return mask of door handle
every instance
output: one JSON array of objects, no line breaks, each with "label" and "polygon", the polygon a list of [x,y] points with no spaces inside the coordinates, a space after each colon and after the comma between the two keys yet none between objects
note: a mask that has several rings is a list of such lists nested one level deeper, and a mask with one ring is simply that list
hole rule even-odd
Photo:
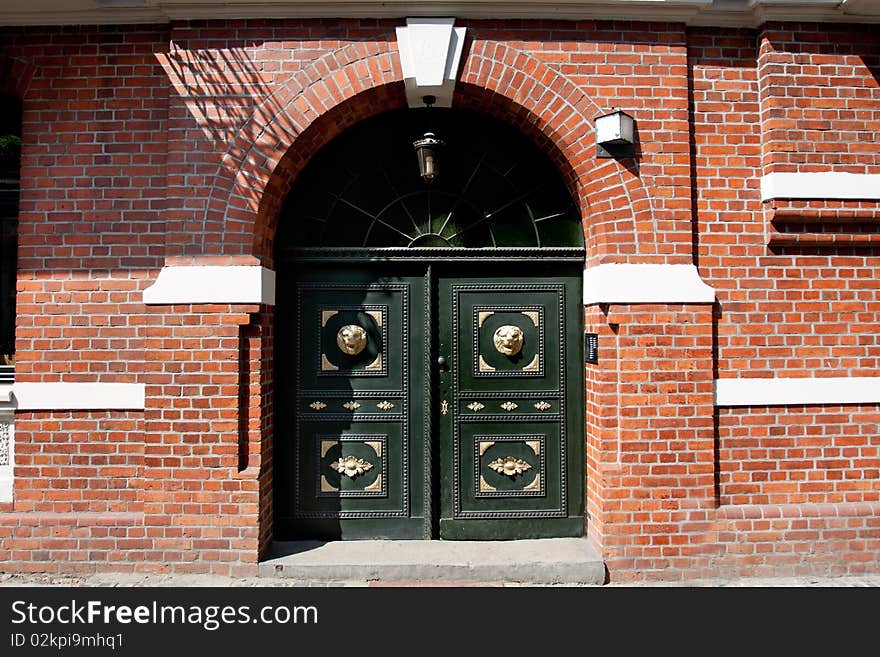
[{"label": "door handle", "polygon": [[437,364],[440,370],[444,372],[448,371],[449,367],[447,359],[443,356],[439,356],[437,360]]}]

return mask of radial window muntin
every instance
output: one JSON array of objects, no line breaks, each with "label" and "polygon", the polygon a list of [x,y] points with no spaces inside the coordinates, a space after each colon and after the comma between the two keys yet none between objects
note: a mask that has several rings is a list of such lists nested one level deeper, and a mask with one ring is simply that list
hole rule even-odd
[{"label": "radial window muntin", "polygon": [[[349,128],[319,152],[303,170],[289,193],[279,221],[279,243],[288,248],[454,247],[475,248],[521,247],[584,247],[579,214],[563,180],[550,158],[518,131],[491,117],[467,110],[431,110],[396,110],[378,115]],[[439,175],[429,183],[421,178],[412,142],[428,130],[443,138]]]}]

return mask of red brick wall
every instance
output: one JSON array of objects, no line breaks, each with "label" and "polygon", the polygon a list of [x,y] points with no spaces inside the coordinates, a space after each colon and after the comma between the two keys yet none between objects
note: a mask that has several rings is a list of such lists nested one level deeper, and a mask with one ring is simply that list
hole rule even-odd
[{"label": "red brick wall", "polygon": [[[92,270],[80,268],[71,271],[66,266],[53,264],[51,256],[30,270],[26,268],[33,257],[33,249],[19,248],[27,254],[20,260],[16,304],[16,380],[23,382],[127,382],[144,372],[143,329],[146,320],[142,292],[150,283],[145,270],[130,271],[123,267]],[[27,231],[33,230],[32,215],[23,212],[18,227],[26,234],[19,239],[27,242]],[[65,228],[75,234],[81,229]]]},{"label": "red brick wall", "polygon": [[746,408],[722,408],[718,410],[718,463],[720,504],[778,504],[880,502],[880,410],[875,406],[801,406]]},{"label": "red brick wall", "polygon": [[765,172],[780,171],[849,171],[857,173],[880,173],[880,142],[875,138],[880,122],[880,46],[875,25],[834,25],[787,23],[769,23],[760,36],[758,67],[761,101],[761,126]]},{"label": "red brick wall", "polygon": [[[715,366],[719,378],[760,378],[877,376],[879,299],[874,220],[877,203],[853,201],[760,200],[759,179],[768,172],[870,171],[876,147],[864,148],[867,134],[874,143],[877,130],[877,45],[868,26],[769,25],[763,30],[689,29],[689,59],[692,72],[693,176],[696,205],[695,258],[704,280],[716,289]],[[716,414],[716,470],[717,506],[700,555],[689,564],[689,575],[724,573],[746,575],[865,572],[877,568],[880,551],[877,532],[877,404],[857,406],[718,408]]]},{"label": "red brick wall", "polygon": [[[259,345],[242,368],[242,336],[250,343],[258,341],[248,337],[251,314],[259,312],[259,306],[183,305],[154,307],[151,325],[146,331],[145,354],[149,363],[147,381],[144,520],[161,554],[142,567],[189,572],[216,572],[224,574],[254,574],[259,546],[259,467],[240,467],[250,460],[252,447],[245,442],[252,437],[249,407],[241,408],[242,386],[251,387],[252,379],[261,380],[260,371],[250,372],[251,364],[258,364]],[[241,452],[249,456],[245,463],[240,457]],[[241,413],[249,415],[242,424]]]},{"label": "red brick wall", "polygon": [[[262,225],[275,222],[280,193],[262,214],[263,189],[287,149],[314,120],[325,113],[351,91],[349,80],[332,75],[344,59],[340,51],[351,51],[351,60],[365,67],[357,75],[371,80],[365,58],[389,47],[396,22],[317,20],[309,21],[264,21],[176,22],[171,33],[172,47],[160,59],[169,91],[168,209],[165,213],[167,255],[255,255],[271,261],[271,236],[262,234]],[[319,132],[319,146],[357,119],[357,115],[324,124]],[[276,131],[264,131],[267,122],[280,112],[291,116]],[[307,148],[305,152],[290,153],[296,172],[316,148]],[[243,159],[254,165],[235,188],[233,178]],[[382,103],[368,111],[359,110],[363,117],[382,109]],[[291,106],[298,91],[309,90]],[[284,166],[275,175],[286,178]],[[260,151],[273,149],[268,158]],[[383,68],[387,71],[390,64],[389,56]],[[320,83],[308,89],[311,81]]]},{"label": "red brick wall", "polygon": [[[878,348],[877,320],[880,315],[880,298],[874,251],[864,250],[877,235],[876,226],[865,228],[861,224],[871,220],[878,204],[861,202],[760,201],[759,178],[773,167],[762,167],[760,155],[778,146],[766,130],[767,116],[774,114],[758,79],[767,69],[755,59],[756,32],[696,28],[691,30],[690,55],[693,70],[694,178],[697,203],[697,256],[701,274],[717,291],[719,304],[717,369],[720,377],[825,376],[869,376],[876,373]],[[838,46],[847,52],[863,50],[864,32],[853,27],[847,40],[836,32]],[[867,91],[878,84],[868,69],[862,66],[860,84]],[[798,93],[779,92],[785,102],[800,102],[809,87],[802,87]],[[846,96],[848,87],[822,87],[822,91]],[[811,59],[812,55],[795,53],[787,59]],[[760,130],[763,119],[768,142],[762,143]],[[877,130],[880,125],[866,120],[862,127]],[[799,167],[796,171],[809,171],[816,167]],[[840,55],[848,62],[858,57]]]},{"label": "red brick wall", "polygon": [[274,307],[261,306],[259,315],[252,316],[252,323],[242,329],[242,338],[239,396],[239,475],[258,479],[259,554],[264,554],[272,539],[273,503],[273,414],[275,405],[274,382]]},{"label": "red brick wall", "polygon": [[604,317],[595,311],[588,316],[587,328],[604,326],[600,340],[601,383],[588,376],[588,457],[594,460],[588,469],[590,522],[587,529],[593,541],[601,546],[612,580],[624,577],[681,577],[682,570],[695,564],[693,556],[701,551],[715,510],[713,425],[711,416],[713,400],[712,347],[712,313],[710,304],[686,305],[611,305]]},{"label": "red brick wall", "polygon": [[[718,296],[716,305],[606,305],[586,308],[586,327],[600,335],[600,363],[585,366],[588,535],[602,549],[613,578],[671,578],[716,573],[856,572],[878,567],[877,406],[713,409],[713,377],[876,376],[878,365],[877,203],[760,200],[760,176],[779,171],[880,171],[880,48],[872,27],[773,24],[753,30],[626,22],[459,21],[469,28],[455,105],[475,108],[519,127],[554,158],[582,209],[589,262],[694,263]],[[16,505],[0,507],[0,563],[21,569],[119,569],[250,572],[272,538],[272,308],[253,306],[143,306],[141,295],[163,264],[272,264],[272,243],[279,204],[309,157],[347,126],[384,109],[405,104],[393,20],[181,21],[166,27],[134,26],[3,29],[0,71],[14,71],[20,82],[2,86],[24,95],[24,127],[16,373],[20,382],[121,382],[146,384],[145,412],[91,411],[17,414]],[[638,128],[638,158],[624,162],[596,159],[592,119],[616,106],[635,115]],[[819,450],[808,469],[797,450]]]},{"label": "red brick wall", "polygon": [[142,514],[136,513],[61,513],[47,512],[25,513],[20,512],[6,513],[0,512],[0,563],[5,571],[22,572],[92,572],[102,569],[117,571],[131,571],[144,568],[145,564],[157,570],[163,553],[151,550],[155,540],[150,537],[150,528],[144,526]]},{"label": "red brick wall", "polygon": [[53,412],[19,413],[15,421],[15,455],[16,471],[15,510],[23,512],[81,513],[142,512],[144,462],[143,419],[126,412]]},{"label": "red brick wall", "polygon": [[880,504],[867,502],[848,504],[738,505],[721,507],[708,538],[718,543],[707,546],[706,552],[713,555],[693,562],[705,565],[685,573],[692,576],[710,576],[720,574],[735,576],[788,576],[821,575],[833,576],[869,573],[876,573],[880,550]]},{"label": "red brick wall", "polygon": [[167,47],[167,30],[144,26],[116,26],[105,28],[86,27],[62,29],[6,29],[4,56],[29,62],[35,70],[24,97],[23,124],[24,141],[21,174],[19,270],[29,276],[66,271],[102,272],[116,276],[132,270],[150,269],[162,264],[162,226],[158,220],[165,203],[166,119],[168,84],[155,55]]},{"label": "red brick wall", "polygon": [[[585,331],[598,334],[598,364],[585,364],[586,397],[585,402],[586,469],[586,492],[587,534],[599,549],[605,544],[605,528],[604,511],[606,500],[606,476],[612,477],[619,471],[618,460],[618,406],[617,399],[618,383],[615,327],[609,325],[605,312],[597,304],[586,307],[585,320]],[[607,362],[616,364],[608,367]]]},{"label": "red brick wall", "polygon": [[[768,24],[760,36],[758,79],[761,102],[761,117],[763,172],[818,172],[827,171],[877,174],[880,170],[880,145],[876,137],[880,122],[880,51],[874,26],[793,24]],[[774,253],[811,255],[816,254],[874,256],[880,239],[876,218],[879,206],[876,202],[854,201],[797,201],[779,198],[764,204],[766,241]],[[877,305],[867,307],[847,289],[837,298],[831,297],[826,307],[835,312],[837,303],[861,311],[868,322],[875,322]],[[876,279],[871,262],[840,265],[856,267],[863,298],[870,303],[876,296],[876,288],[867,279]],[[856,319],[850,333],[864,335],[872,333]],[[829,285],[836,290],[844,286]]]}]

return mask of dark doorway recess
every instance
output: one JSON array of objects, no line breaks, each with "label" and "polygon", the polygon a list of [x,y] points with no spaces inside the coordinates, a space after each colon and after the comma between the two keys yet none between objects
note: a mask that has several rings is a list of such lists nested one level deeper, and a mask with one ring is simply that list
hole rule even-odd
[{"label": "dark doorway recess", "polygon": [[[510,126],[475,112],[431,109],[388,112],[352,127],[319,152],[298,178],[283,209],[276,240],[277,292],[275,451],[275,538],[398,538],[503,539],[582,535],[584,526],[582,278],[584,247],[580,216],[564,182],[548,156]],[[412,142],[430,131],[446,142],[439,154],[439,173],[430,183],[421,178]]]}]

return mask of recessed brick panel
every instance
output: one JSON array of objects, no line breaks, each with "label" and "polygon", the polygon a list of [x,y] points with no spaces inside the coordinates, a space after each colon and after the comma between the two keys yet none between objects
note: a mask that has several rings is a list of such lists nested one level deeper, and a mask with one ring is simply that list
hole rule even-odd
[{"label": "recessed brick panel", "polygon": [[793,23],[768,23],[760,35],[759,80],[762,105],[763,162],[766,172],[850,171],[856,173],[880,173],[880,144],[876,138],[880,113],[880,49],[874,25],[832,25]]},{"label": "recessed brick panel", "polygon": [[81,513],[141,512],[143,503],[143,474],[144,466],[143,413],[115,412],[58,412],[18,413],[15,422],[15,510],[25,512]]},{"label": "recessed brick panel", "polygon": [[880,502],[880,409],[868,406],[813,407],[794,406],[751,409],[722,408],[718,410],[718,479],[721,504],[774,504]]}]

